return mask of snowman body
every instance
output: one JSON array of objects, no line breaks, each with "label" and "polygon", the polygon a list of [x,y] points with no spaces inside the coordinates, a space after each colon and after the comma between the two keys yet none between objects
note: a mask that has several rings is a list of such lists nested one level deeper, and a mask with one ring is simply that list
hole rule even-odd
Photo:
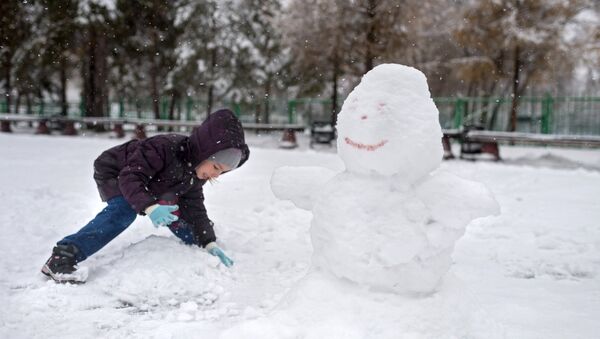
[{"label": "snowman body", "polygon": [[[311,228],[311,237],[314,250],[313,263],[316,268],[329,272],[341,279],[346,279],[375,290],[405,294],[425,294],[434,291],[440,280],[450,266],[452,245],[434,246],[428,238],[427,225],[432,220],[427,207],[417,196],[413,188],[399,188],[394,186],[394,178],[381,176],[376,177],[356,175],[351,173],[340,173],[325,186],[322,195],[318,196],[312,209],[313,217]],[[353,202],[343,202],[349,194],[361,197]]]}]

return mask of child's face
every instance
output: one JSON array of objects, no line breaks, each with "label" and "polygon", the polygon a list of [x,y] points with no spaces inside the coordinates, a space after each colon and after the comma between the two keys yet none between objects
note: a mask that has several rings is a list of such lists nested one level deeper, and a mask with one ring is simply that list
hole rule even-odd
[{"label": "child's face", "polygon": [[196,175],[199,178],[205,180],[215,179],[219,177],[222,173],[232,170],[229,166],[210,160],[205,160],[195,169]]}]

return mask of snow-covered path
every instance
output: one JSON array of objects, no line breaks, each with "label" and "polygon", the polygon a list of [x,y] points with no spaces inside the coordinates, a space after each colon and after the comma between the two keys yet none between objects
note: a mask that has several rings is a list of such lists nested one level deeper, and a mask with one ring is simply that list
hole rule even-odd
[{"label": "snow-covered path", "polygon": [[[293,284],[305,274],[310,264],[311,247],[308,233],[311,215],[287,202],[277,200],[270,191],[269,181],[273,169],[283,165],[299,166],[306,165],[342,170],[342,162],[332,153],[305,150],[286,151],[272,148],[271,143],[250,135],[250,144],[261,144],[263,148],[254,148],[248,165],[221,178],[218,184],[206,187],[207,208],[223,246],[237,263],[230,271],[200,249],[181,245],[167,230],[154,228],[146,218],[139,217],[131,227],[105,248],[81,265],[89,270],[88,283],[79,286],[57,285],[44,279],[39,270],[55,242],[84,224],[103,207],[92,180],[92,161],[102,150],[124,141],[98,138],[19,135],[0,135],[0,223],[3,233],[0,239],[0,298],[5,306],[0,309],[0,338],[92,338],[150,338],[218,337],[219,333],[241,321],[267,314]],[[490,315],[505,326],[508,338],[593,338],[600,329],[597,320],[600,315],[600,175],[600,151],[505,148],[506,163],[451,161],[442,166],[457,175],[483,182],[493,191],[502,209],[501,216],[473,222],[456,247],[454,272],[469,288]],[[589,170],[572,168],[583,162]]]}]

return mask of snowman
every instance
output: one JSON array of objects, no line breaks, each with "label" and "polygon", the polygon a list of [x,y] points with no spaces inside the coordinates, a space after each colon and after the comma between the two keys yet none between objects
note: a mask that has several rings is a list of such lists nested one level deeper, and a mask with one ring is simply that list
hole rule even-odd
[{"label": "snowman", "polygon": [[338,133],[337,146],[338,154],[346,168],[340,173],[317,167],[283,167],[276,170],[271,180],[271,187],[276,197],[292,201],[297,207],[312,211],[313,217],[310,231],[313,248],[313,270],[380,292],[414,296],[431,294],[436,291],[452,263],[451,255],[456,242],[464,233],[467,225],[474,219],[497,214],[500,207],[483,184],[461,178],[439,168],[443,156],[442,133],[438,118],[439,114],[431,97],[425,76],[418,69],[397,64],[384,64],[376,67],[364,75],[360,83],[347,97],[339,114],[336,128]]},{"label": "snowman", "polygon": [[220,334],[221,339],[246,338],[345,338],[504,338],[504,330],[480,306],[460,279],[449,272],[454,244],[464,233],[467,225],[474,219],[498,213],[498,205],[488,190],[481,184],[458,177],[439,168],[443,154],[438,112],[430,96],[425,76],[416,69],[396,64],[383,64],[367,73],[345,101],[339,114],[337,148],[345,169],[339,173],[323,167],[282,167],[275,170],[271,179],[271,188],[276,197],[290,201],[313,214],[310,231],[313,248],[312,266],[308,272],[287,291],[278,305],[265,316],[244,321]]}]

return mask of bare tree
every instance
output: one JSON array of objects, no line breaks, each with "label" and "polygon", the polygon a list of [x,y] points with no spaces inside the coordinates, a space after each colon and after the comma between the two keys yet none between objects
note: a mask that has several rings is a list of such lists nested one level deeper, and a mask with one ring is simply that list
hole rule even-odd
[{"label": "bare tree", "polygon": [[[460,45],[469,49],[473,62],[466,67],[474,76],[488,74],[504,81],[511,95],[511,111],[508,130],[515,131],[517,127],[517,115],[519,99],[529,85],[539,79],[543,73],[549,69],[556,58],[567,52],[562,36],[563,27],[577,14],[578,7],[571,2],[551,2],[539,0],[481,0],[467,10],[464,17],[464,24],[455,32],[456,38]],[[487,90],[494,90],[496,82]]]}]

